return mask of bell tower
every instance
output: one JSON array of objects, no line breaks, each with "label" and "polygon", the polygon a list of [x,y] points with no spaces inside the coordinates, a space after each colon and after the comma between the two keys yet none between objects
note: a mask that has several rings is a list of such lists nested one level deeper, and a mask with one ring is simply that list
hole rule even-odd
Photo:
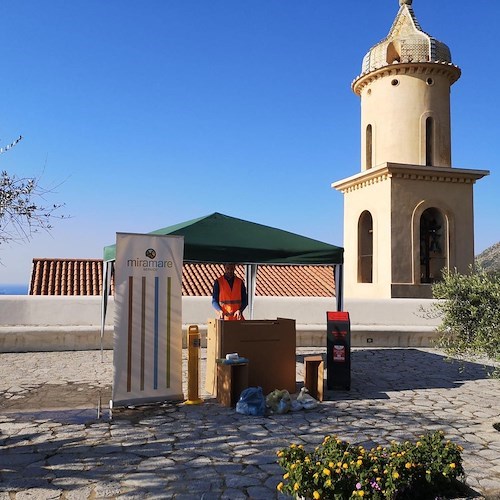
[{"label": "bell tower", "polygon": [[474,259],[473,204],[473,186],[476,180],[488,175],[488,171],[453,168],[451,158],[450,94],[452,85],[460,78],[461,70],[452,61],[449,47],[421,30],[412,7],[412,0],[399,0],[399,10],[386,38],[371,48],[363,59],[361,74],[352,82],[352,90],[361,98],[361,173],[333,183],[332,187],[344,194],[345,298],[431,298],[431,283],[440,279],[443,268],[455,268],[464,274]]}]

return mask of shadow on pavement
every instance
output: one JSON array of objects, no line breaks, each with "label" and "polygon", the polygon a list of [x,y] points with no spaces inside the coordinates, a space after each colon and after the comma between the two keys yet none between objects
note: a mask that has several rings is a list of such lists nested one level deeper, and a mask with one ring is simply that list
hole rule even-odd
[{"label": "shadow on pavement", "polygon": [[[306,355],[322,355],[325,362],[325,387],[326,399],[380,399],[387,398],[387,392],[426,389],[450,389],[458,387],[468,381],[487,379],[491,368],[479,363],[450,359],[443,355],[411,348],[391,349],[378,348],[374,349],[351,350],[351,390],[327,390],[327,379],[328,371],[325,352],[312,352]],[[303,363],[304,354],[296,358],[299,363]]]}]

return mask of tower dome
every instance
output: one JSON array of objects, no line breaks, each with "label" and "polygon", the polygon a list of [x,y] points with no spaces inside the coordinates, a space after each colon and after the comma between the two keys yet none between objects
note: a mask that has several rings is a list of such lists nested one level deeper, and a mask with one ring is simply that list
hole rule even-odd
[{"label": "tower dome", "polygon": [[[458,69],[452,62],[450,50],[448,46],[423,31],[418,22],[412,7],[412,0],[399,0],[400,8],[388,34],[384,39],[370,49],[363,59],[361,77],[369,73],[394,64],[407,63],[437,63],[450,65]],[[455,77],[452,83],[458,79],[460,72],[454,71]]]},{"label": "tower dome", "polygon": [[461,71],[452,61],[449,47],[423,31],[418,22],[412,7],[412,0],[399,0],[399,10],[387,36],[369,50],[363,60],[362,73],[352,83],[352,90],[361,97],[362,157],[361,168],[365,170],[387,162],[428,166],[451,167],[450,88],[460,78]]}]

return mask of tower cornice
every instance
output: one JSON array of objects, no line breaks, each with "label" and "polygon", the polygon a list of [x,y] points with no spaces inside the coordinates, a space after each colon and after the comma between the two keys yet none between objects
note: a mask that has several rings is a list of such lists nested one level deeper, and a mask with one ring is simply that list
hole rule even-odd
[{"label": "tower cornice", "polygon": [[402,75],[435,74],[440,74],[444,75],[449,79],[450,85],[459,79],[461,74],[460,68],[452,63],[444,62],[430,62],[426,63],[395,63],[391,65],[384,66],[377,70],[362,74],[355,78],[351,85],[353,92],[360,95],[364,87],[376,80],[388,76]]},{"label": "tower cornice", "polygon": [[436,167],[415,165],[396,163],[385,163],[375,168],[370,169],[347,178],[332,183],[331,187],[343,193],[351,192],[365,187],[369,185],[386,181],[393,178],[399,179],[448,183],[460,183],[473,184],[478,180],[490,174],[488,170],[463,169],[444,167]]}]

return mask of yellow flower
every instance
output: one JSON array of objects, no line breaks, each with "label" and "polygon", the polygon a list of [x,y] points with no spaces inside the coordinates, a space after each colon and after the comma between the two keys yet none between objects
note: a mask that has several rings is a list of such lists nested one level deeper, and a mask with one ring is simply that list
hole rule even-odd
[{"label": "yellow flower", "polygon": [[304,446],[302,445],[298,445],[298,448],[302,450],[303,448],[304,450]]},{"label": "yellow flower", "polygon": [[358,496],[363,497],[364,497],[364,493],[365,494],[363,490],[359,490],[358,492]]},{"label": "yellow flower", "polygon": [[281,481],[277,486],[277,490],[281,492],[284,485],[283,481],[282,483]]},{"label": "yellow flower", "polygon": [[325,486],[327,487],[331,487],[332,483],[331,479],[327,479],[325,482]]},{"label": "yellow flower", "polygon": [[317,500],[320,499],[320,495],[318,491],[315,490],[313,493],[313,498]]},{"label": "yellow flower", "polygon": [[456,464],[455,463],[451,463],[450,466],[450,468],[454,469],[456,466]]},{"label": "yellow flower", "polygon": [[406,469],[410,469],[412,465],[410,465],[412,464],[408,462],[405,464],[405,467]]},{"label": "yellow flower", "polygon": [[278,451],[277,454],[278,457],[282,457],[284,455],[283,451]]},{"label": "yellow flower", "polygon": [[283,479],[288,479],[289,477],[289,473],[288,472],[283,475]]},{"label": "yellow flower", "polygon": [[417,441],[416,444],[417,447],[420,447],[421,446],[421,442],[419,441]]},{"label": "yellow flower", "polygon": [[400,477],[398,472],[394,472],[392,475],[392,476],[394,479],[398,479]]},{"label": "yellow flower", "polygon": [[291,444],[290,447],[291,449],[292,447],[292,449],[296,447],[296,445],[295,444]]},{"label": "yellow flower", "polygon": [[330,440],[331,436],[327,435],[326,437],[325,435],[324,442],[324,443],[328,442]]},{"label": "yellow flower", "polygon": [[363,463],[361,459],[358,459],[357,462],[356,462],[358,466],[361,466],[362,464]]},{"label": "yellow flower", "polygon": [[343,469],[347,469],[348,468],[348,464],[346,463],[345,462],[342,466]]},{"label": "yellow flower", "polygon": [[339,468],[338,468],[334,471],[338,474],[342,473],[341,472],[341,469]]},{"label": "yellow flower", "polygon": [[350,453],[348,451],[344,451],[344,456],[348,455]]},{"label": "yellow flower", "polygon": [[290,465],[290,469],[293,470],[298,466],[296,465],[298,464],[294,463]]},{"label": "yellow flower", "polygon": [[317,472],[313,474],[313,478],[316,479],[318,479],[319,475],[319,473]]},{"label": "yellow flower", "polygon": [[337,439],[336,442],[337,444],[341,444],[343,442],[339,439]]},{"label": "yellow flower", "polygon": [[331,472],[328,468],[324,468],[323,470],[323,474],[327,476],[328,476],[332,473]]},{"label": "yellow flower", "polygon": [[293,491],[298,491],[298,490],[300,487],[298,483],[296,482],[294,485],[293,489],[295,490]]},{"label": "yellow flower", "polygon": [[337,468],[338,466],[340,468],[342,465],[341,461],[340,463],[339,461],[337,464]]},{"label": "yellow flower", "polygon": [[336,465],[332,462],[329,462],[329,464],[328,464],[330,468],[336,467],[334,466]]}]

